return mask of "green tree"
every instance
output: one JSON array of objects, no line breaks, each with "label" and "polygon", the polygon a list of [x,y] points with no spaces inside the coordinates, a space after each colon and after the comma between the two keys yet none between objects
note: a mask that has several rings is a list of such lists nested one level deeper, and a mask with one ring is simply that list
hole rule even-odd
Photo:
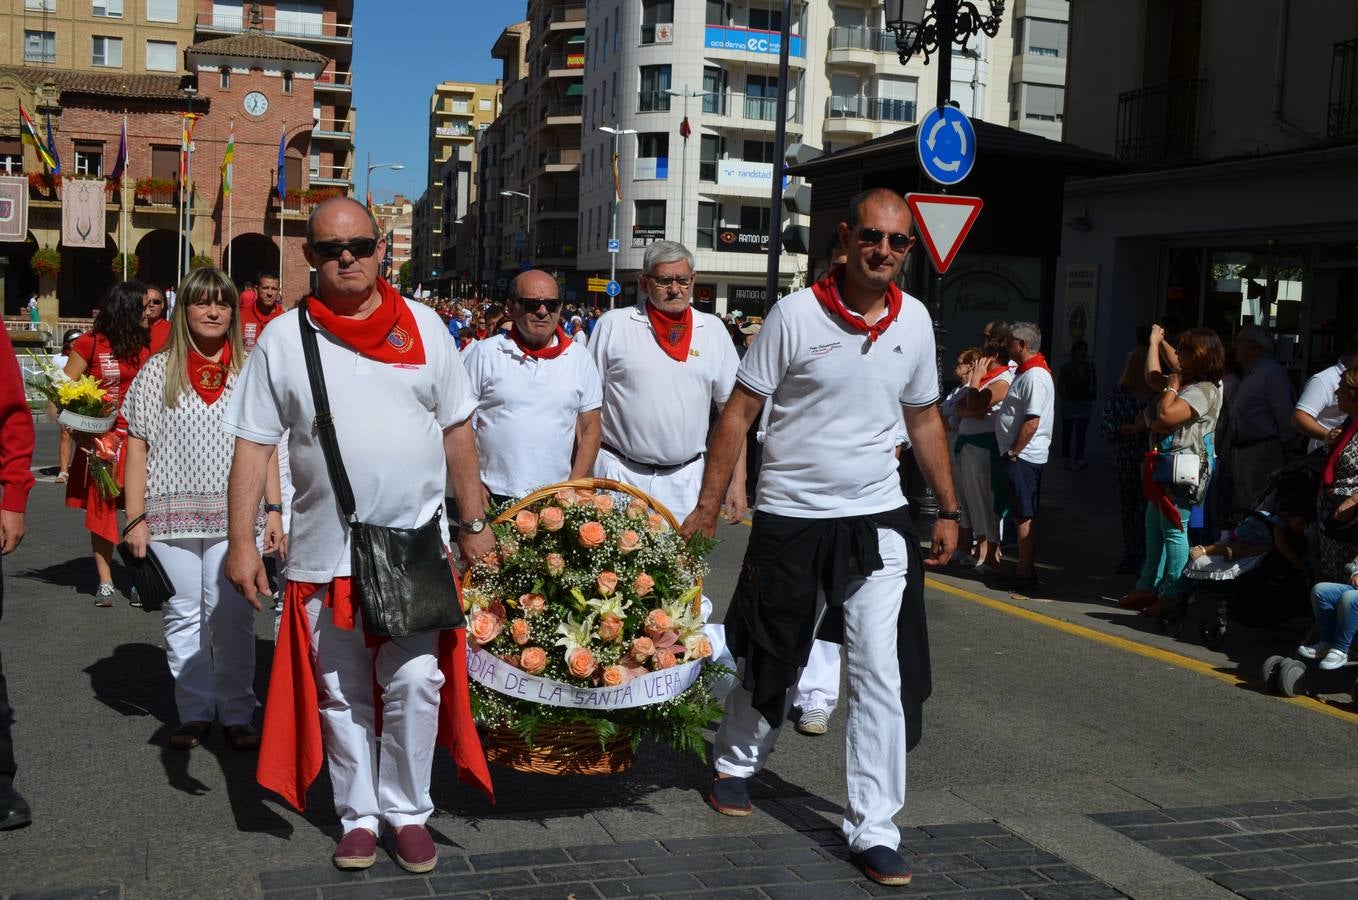
[{"label": "green tree", "polygon": [[399,268],[397,277],[398,285],[398,289],[405,293],[412,289],[412,260],[405,260]]}]

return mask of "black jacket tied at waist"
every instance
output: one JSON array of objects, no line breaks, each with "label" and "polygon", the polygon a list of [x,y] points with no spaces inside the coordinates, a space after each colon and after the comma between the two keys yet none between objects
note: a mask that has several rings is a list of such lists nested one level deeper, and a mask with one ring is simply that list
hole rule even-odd
[{"label": "black jacket tied at waist", "polygon": [[775,727],[782,723],[787,709],[787,692],[797,684],[800,670],[807,664],[814,638],[843,643],[843,607],[849,586],[883,567],[876,529],[894,529],[906,539],[908,573],[897,625],[897,649],[909,748],[919,743],[922,705],[931,692],[931,675],[924,598],[924,565],[905,506],[895,510],[871,515],[824,519],[796,518],[756,511],[742,571],[724,624],[728,643],[735,658],[745,660],[741,683],[751,693],[753,706]]}]

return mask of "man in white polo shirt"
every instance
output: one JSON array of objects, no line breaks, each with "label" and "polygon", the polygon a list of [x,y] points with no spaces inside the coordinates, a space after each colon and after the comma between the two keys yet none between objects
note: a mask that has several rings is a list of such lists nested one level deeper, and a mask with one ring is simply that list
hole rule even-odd
[{"label": "man in white polo shirt", "polygon": [[1340,436],[1346,416],[1338,406],[1337,393],[1340,381],[1350,361],[1358,351],[1358,334],[1349,338],[1344,347],[1344,353],[1335,364],[1316,373],[1308,379],[1295,406],[1291,423],[1298,433],[1308,438],[1307,452],[1315,452],[1322,448],[1330,447]]},{"label": "man in white polo shirt", "polygon": [[871,879],[886,885],[908,885],[912,872],[898,850],[900,834],[892,819],[905,803],[907,747],[919,739],[919,708],[930,692],[928,649],[923,603],[923,563],[897,473],[896,443],[902,421],[941,510],[933,534],[930,563],[944,565],[955,549],[959,519],[943,422],[937,410],[938,381],[932,325],[926,309],[894,284],[912,245],[910,212],[900,194],[876,188],[855,197],[838,231],[847,259],[812,287],[786,296],[772,309],[741,364],[736,387],[713,436],[701,496],[682,533],[714,533],[723,489],[748,429],[768,397],[770,410],[751,535],[736,592],[724,623],[732,652],[740,661],[740,685],[727,696],[726,713],[714,744],[715,772],[707,802],[724,815],[743,816],[751,813],[747,781],[766,764],[815,637],[835,637],[845,645],[847,677],[847,796],[842,828],[853,857]]},{"label": "man in white polo shirt", "polygon": [[[295,492],[284,608],[265,718],[257,780],[300,809],[320,766],[322,741],[343,833],[333,859],[340,869],[365,869],[375,862],[377,833],[384,823],[394,831],[395,859],[410,872],[430,871],[438,857],[425,823],[434,810],[429,788],[436,736],[449,739],[459,769],[488,789],[485,761],[463,696],[448,689],[465,677],[465,648],[458,654],[458,632],[435,632],[387,640],[370,649],[351,578],[349,530],[339,508],[320,443],[300,332],[302,309],[293,309],[269,325],[240,375],[222,426],[237,437],[229,485],[228,577],[256,609],[269,588],[253,536],[268,458],[287,433]],[[385,246],[371,213],[353,199],[339,198],[322,203],[308,221],[305,255],[316,271],[317,293],[307,299],[305,313],[315,331],[341,458],[348,474],[360,522],[414,529],[438,514],[450,478],[464,525],[458,543],[464,558],[477,559],[493,550],[494,538],[481,516],[480,476],[470,418],[475,410],[461,359],[436,312],[406,300],[376,274]],[[380,735],[373,685],[381,688]]]},{"label": "man in white polo shirt", "polygon": [[509,332],[474,343],[463,356],[477,410],[475,423],[482,482],[490,500],[498,503],[523,496],[541,486],[591,474],[599,446],[602,390],[598,372],[586,348],[567,335],[560,324],[561,303],[555,278],[539,269],[520,273],[511,283],[509,312],[514,324]]},{"label": "man in white polo shirt", "polygon": [[999,578],[998,585],[1009,590],[1031,590],[1039,584],[1034,563],[1038,538],[1035,521],[1039,505],[1042,474],[1047,461],[1053,429],[1055,388],[1050,368],[1041,352],[1041,332],[1036,324],[1020,321],[1009,328],[1009,355],[1017,365],[1014,378],[996,415],[996,438],[1001,460],[1010,488],[1010,512],[1018,528],[1019,557],[1014,573]]}]

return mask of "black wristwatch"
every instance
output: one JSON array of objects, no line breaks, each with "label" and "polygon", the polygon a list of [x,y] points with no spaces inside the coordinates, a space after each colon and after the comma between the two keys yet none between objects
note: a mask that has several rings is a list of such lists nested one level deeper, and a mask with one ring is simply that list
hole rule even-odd
[{"label": "black wristwatch", "polygon": [[962,517],[962,513],[960,508],[951,510],[939,510],[936,514],[937,519],[960,522]]},{"label": "black wristwatch", "polygon": [[459,526],[462,530],[466,531],[471,534],[478,534],[485,530],[487,523],[483,518],[476,518],[469,521],[461,522]]},{"label": "black wristwatch", "polygon": [[281,515],[283,512],[283,505],[280,503],[264,503],[264,510],[266,514],[271,513],[277,513]]}]

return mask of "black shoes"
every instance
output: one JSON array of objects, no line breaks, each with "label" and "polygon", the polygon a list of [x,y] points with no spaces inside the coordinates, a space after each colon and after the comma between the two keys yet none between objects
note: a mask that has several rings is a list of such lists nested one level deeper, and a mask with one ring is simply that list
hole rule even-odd
[{"label": "black shoes", "polygon": [[852,854],[853,861],[861,867],[865,875],[873,881],[886,886],[905,886],[911,884],[912,874],[910,866],[897,850],[886,846],[876,846],[866,850]]},{"label": "black shoes", "polygon": [[31,810],[22,796],[11,786],[0,790],[0,831],[16,829],[30,825],[32,821]]},{"label": "black shoes", "polygon": [[716,811],[724,815],[735,817],[749,816],[753,809],[749,795],[747,779],[739,777],[721,777],[714,774],[707,800],[710,806]]}]

